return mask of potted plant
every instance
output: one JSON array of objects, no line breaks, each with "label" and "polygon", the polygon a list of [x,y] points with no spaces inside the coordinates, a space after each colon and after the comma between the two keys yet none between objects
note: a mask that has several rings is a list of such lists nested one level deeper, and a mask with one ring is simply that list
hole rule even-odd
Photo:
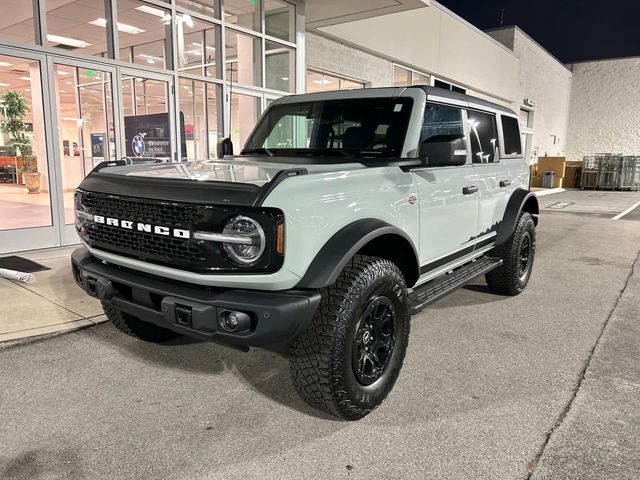
[{"label": "potted plant", "polygon": [[0,104],[4,113],[4,120],[0,125],[0,129],[9,136],[9,143],[14,149],[18,158],[18,171],[22,174],[29,193],[38,193],[40,186],[40,178],[41,174],[38,171],[37,159],[33,154],[31,139],[26,134],[26,127],[24,119],[29,109],[27,102],[21,94],[12,90],[7,90],[0,98]]}]

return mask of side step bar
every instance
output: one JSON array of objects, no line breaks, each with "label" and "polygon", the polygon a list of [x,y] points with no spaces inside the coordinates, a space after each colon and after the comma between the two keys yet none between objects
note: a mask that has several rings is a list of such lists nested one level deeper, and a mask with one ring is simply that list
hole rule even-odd
[{"label": "side step bar", "polygon": [[413,315],[418,313],[427,306],[440,299],[468,282],[478,276],[483,275],[492,270],[502,265],[503,260],[499,258],[487,257],[480,258],[415,288],[409,293],[410,309],[410,313]]}]

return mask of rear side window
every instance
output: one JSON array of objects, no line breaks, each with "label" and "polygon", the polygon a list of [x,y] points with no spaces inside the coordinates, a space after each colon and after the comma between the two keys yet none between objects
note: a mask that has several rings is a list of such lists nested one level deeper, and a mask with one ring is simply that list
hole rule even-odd
[{"label": "rear side window", "polygon": [[432,137],[445,135],[460,136],[464,136],[464,132],[462,118],[462,111],[458,108],[446,106],[428,104],[425,113],[425,120],[422,127],[421,137],[420,141],[422,142]]},{"label": "rear side window", "polygon": [[496,155],[498,145],[498,140],[495,115],[482,112],[468,111],[468,117],[470,132],[473,163],[491,163],[499,161]]},{"label": "rear side window", "polygon": [[522,153],[521,142],[518,120],[512,117],[501,116],[501,120],[504,140],[504,154],[509,155],[518,155]]}]

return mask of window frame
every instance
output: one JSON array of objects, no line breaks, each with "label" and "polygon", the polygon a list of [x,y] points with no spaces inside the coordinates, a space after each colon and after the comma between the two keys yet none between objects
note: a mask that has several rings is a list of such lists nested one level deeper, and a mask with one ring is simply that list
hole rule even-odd
[{"label": "window frame", "polygon": [[[499,113],[498,115],[500,118],[498,124],[499,151],[501,159],[519,159],[524,158],[524,146],[522,142],[522,137],[523,133],[520,124],[520,118],[515,116],[504,113]],[[519,134],[518,138],[520,143],[520,154],[510,154],[503,152],[504,144],[505,146],[504,137],[504,132],[502,124],[502,117],[513,118],[517,123]]]}]

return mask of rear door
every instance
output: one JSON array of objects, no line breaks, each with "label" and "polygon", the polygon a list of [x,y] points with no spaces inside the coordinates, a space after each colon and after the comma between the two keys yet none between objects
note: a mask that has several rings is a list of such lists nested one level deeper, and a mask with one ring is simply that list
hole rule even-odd
[{"label": "rear door", "polygon": [[500,161],[500,143],[498,127],[498,120],[494,113],[470,109],[467,111],[468,125],[470,134],[471,154],[474,174],[473,179],[479,190],[477,222],[474,229],[473,237],[476,241],[476,250],[481,249],[493,244],[509,198],[513,190],[507,165]]},{"label": "rear door", "polygon": [[478,201],[478,192],[473,187],[476,173],[470,161],[465,111],[460,107],[428,103],[425,112],[425,117],[420,139],[421,143],[431,137],[443,135],[465,135],[467,148],[453,153],[466,157],[466,163],[462,166],[428,167],[412,170],[419,190],[420,214],[420,239],[419,244],[422,281],[437,275],[448,268],[453,263],[460,261],[473,252],[473,244],[469,242],[474,234],[477,221]]}]

